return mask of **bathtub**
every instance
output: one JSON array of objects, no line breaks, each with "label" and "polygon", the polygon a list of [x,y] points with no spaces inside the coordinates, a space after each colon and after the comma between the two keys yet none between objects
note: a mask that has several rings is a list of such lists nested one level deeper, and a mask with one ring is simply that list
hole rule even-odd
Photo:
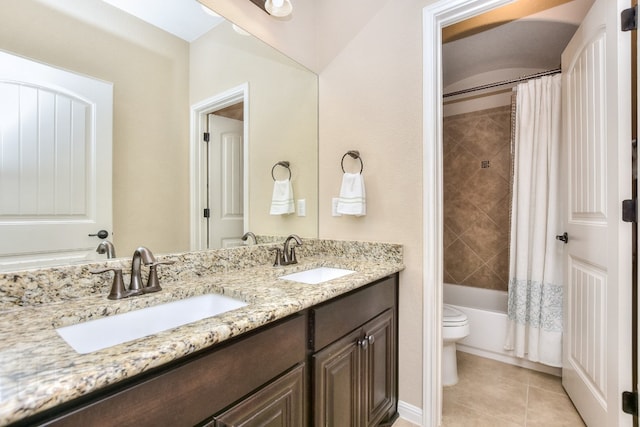
[{"label": "bathtub", "polygon": [[503,350],[507,329],[507,292],[450,284],[443,284],[443,302],[455,307],[466,314],[469,320],[470,330],[469,336],[457,342],[457,350],[496,360],[502,362],[559,376],[561,375],[561,369],[544,365],[515,357],[510,352]]}]

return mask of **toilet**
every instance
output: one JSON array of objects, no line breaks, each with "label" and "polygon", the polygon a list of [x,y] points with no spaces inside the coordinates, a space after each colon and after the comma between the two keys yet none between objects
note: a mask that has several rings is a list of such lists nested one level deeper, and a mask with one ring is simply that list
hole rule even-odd
[{"label": "toilet", "polygon": [[467,315],[461,311],[447,304],[443,304],[443,314],[442,333],[443,341],[442,364],[442,381],[444,386],[448,386],[455,385],[458,381],[456,350],[456,342],[468,336],[470,330]]}]

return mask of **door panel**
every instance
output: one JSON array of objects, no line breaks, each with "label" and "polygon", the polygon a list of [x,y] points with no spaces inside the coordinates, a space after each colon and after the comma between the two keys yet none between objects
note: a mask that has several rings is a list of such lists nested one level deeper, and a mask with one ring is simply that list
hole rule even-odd
[{"label": "door panel", "polygon": [[395,364],[395,330],[393,309],[389,309],[378,317],[364,326],[364,335],[370,343],[364,352],[364,364],[363,371],[365,376],[362,388],[366,391],[364,413],[364,425],[371,427],[376,426],[390,413],[394,412],[395,402],[395,385],[396,377],[394,368]]},{"label": "door panel", "polygon": [[210,161],[211,191],[210,201],[211,205],[210,232],[210,248],[224,248],[243,245],[242,238],[244,225],[243,166],[243,125],[242,121],[210,114],[209,128],[211,133]]},{"label": "door panel", "polygon": [[630,342],[630,281],[631,265],[630,226],[621,221],[620,201],[630,196],[630,159],[623,149],[630,143],[630,86],[629,35],[618,31],[619,14],[625,2],[597,0],[562,55],[563,83],[563,175],[566,182],[565,190],[564,223],[569,239],[564,251],[565,296],[564,300],[563,385],[588,426],[629,426],[632,418],[622,413],[620,398],[622,390],[630,385],[631,371]]},{"label": "door panel", "polygon": [[87,236],[101,229],[112,230],[111,178],[112,88],[111,84],[44,65],[33,61],[0,52],[0,235],[0,267],[10,268],[33,264],[65,262],[75,259],[83,259],[93,256],[99,242],[96,238]]},{"label": "door panel", "polygon": [[302,427],[307,426],[305,398],[305,365],[301,364],[290,372],[284,375],[266,387],[253,394],[223,413],[216,417],[215,427]]},{"label": "door panel", "polygon": [[319,352],[313,356],[314,382],[314,426],[350,427],[361,425],[360,415],[361,411],[360,405],[361,397],[361,381],[360,348],[356,343],[362,336],[362,330],[358,329]]}]

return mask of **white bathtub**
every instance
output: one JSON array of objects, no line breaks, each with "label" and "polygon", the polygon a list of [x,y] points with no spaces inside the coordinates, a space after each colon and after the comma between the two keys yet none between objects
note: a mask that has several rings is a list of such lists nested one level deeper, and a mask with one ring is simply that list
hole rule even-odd
[{"label": "white bathtub", "polygon": [[507,363],[556,375],[561,375],[561,369],[547,366],[512,356],[511,352],[505,351],[504,346],[507,328],[507,292],[450,284],[443,284],[443,299],[445,304],[452,305],[466,314],[469,320],[470,330],[469,336],[457,343],[458,351],[470,353]]}]

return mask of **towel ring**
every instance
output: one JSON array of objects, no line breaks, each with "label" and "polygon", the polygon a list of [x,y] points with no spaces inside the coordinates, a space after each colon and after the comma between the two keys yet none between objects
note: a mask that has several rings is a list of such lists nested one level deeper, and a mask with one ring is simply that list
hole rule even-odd
[{"label": "towel ring", "polygon": [[347,155],[348,155],[354,159],[358,159],[360,161],[361,165],[360,174],[362,174],[363,170],[363,161],[358,150],[350,150],[342,156],[341,162],[341,166],[343,173],[345,173],[344,164],[344,160]]},{"label": "towel ring", "polygon": [[274,181],[276,181],[275,174],[274,176],[274,171],[277,166],[279,166],[283,167],[287,169],[289,173],[289,181],[291,178],[290,162],[288,161],[279,161],[272,167],[271,174]]}]

